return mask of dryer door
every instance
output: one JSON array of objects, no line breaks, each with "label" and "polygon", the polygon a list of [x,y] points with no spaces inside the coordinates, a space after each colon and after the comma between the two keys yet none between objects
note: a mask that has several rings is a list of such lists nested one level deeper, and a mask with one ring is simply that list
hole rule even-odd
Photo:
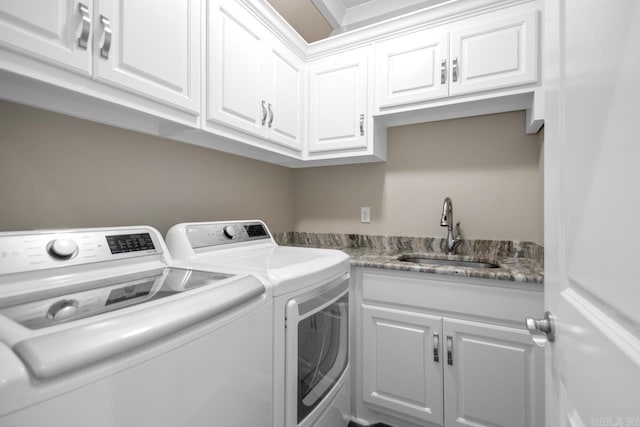
[{"label": "dryer door", "polygon": [[[296,382],[294,386],[293,381],[287,381],[288,387],[295,387],[296,393],[287,392],[287,425],[305,426],[316,417],[315,413],[322,412],[324,400],[329,400],[332,392],[348,365],[348,276],[319,294],[315,292],[290,301],[287,306],[289,325],[296,325],[295,329],[288,329],[287,346],[287,354],[293,356],[293,351],[296,351],[296,357],[287,358],[287,374],[295,374]],[[295,407],[295,417],[291,413]],[[297,420],[294,424],[291,419]]]}]

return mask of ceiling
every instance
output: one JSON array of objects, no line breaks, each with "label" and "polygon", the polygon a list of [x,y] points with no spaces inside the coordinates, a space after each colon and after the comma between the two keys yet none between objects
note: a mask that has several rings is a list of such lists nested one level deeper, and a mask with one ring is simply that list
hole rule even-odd
[{"label": "ceiling", "polygon": [[444,3],[451,0],[312,0],[316,6],[334,29],[334,33],[339,33],[405,14],[410,12]]},{"label": "ceiling", "polygon": [[333,34],[337,34],[385,20],[421,9],[461,0],[267,0],[308,43],[326,38]]}]

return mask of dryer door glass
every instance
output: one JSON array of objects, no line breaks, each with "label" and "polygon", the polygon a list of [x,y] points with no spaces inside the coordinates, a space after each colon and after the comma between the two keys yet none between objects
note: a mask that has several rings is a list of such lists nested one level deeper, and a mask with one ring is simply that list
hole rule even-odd
[{"label": "dryer door glass", "polygon": [[298,398],[297,419],[299,424],[314,409],[333,388],[346,368],[348,361],[348,293],[322,309],[300,320],[298,324]]}]

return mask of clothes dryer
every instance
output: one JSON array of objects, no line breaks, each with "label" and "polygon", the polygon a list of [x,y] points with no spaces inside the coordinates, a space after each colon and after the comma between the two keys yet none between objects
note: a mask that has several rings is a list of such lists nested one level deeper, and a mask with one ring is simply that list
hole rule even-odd
[{"label": "clothes dryer", "polygon": [[172,257],[195,266],[206,266],[223,272],[256,274],[271,289],[274,296],[274,426],[295,427],[346,427],[351,414],[351,392],[349,353],[349,258],[344,252],[333,250],[278,246],[266,226],[261,220],[248,221],[185,223],[176,225],[170,229],[166,237]]}]

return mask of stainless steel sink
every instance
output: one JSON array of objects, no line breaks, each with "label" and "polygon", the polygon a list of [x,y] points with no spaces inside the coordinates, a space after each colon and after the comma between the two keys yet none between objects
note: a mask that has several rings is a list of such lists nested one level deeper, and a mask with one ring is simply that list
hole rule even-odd
[{"label": "stainless steel sink", "polygon": [[439,265],[456,266],[476,268],[483,268],[487,269],[494,268],[499,268],[499,265],[493,263],[480,261],[457,260],[451,259],[442,259],[433,257],[414,255],[407,255],[405,256],[401,256],[397,259],[400,261],[413,263],[421,265]]}]

